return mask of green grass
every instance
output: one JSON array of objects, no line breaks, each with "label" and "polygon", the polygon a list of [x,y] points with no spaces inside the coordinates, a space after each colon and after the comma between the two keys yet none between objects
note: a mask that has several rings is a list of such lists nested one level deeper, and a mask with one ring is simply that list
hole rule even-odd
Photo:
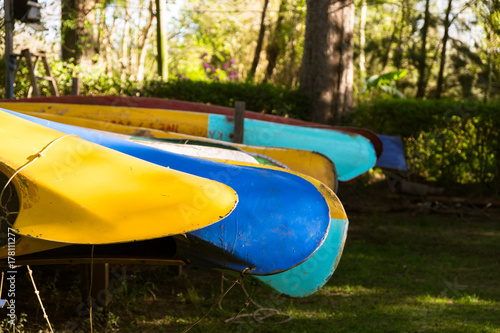
[{"label": "green grass", "polygon": [[[237,314],[251,314],[258,309],[253,303],[246,304],[247,298],[240,286],[236,285],[221,303],[222,309],[217,306],[189,332],[288,332],[500,332],[500,213],[492,210],[489,216],[466,218],[448,215],[415,215],[410,212],[381,214],[350,213],[350,228],[343,256],[337,270],[326,286],[312,296],[302,299],[292,299],[273,294],[245,280],[245,285],[253,300],[262,306],[277,309],[282,315],[269,318],[265,321],[279,321],[291,316],[292,320],[283,324],[257,323],[250,317],[243,317],[229,325],[224,321]],[[216,304],[220,294],[221,272],[186,267],[179,278],[174,267],[128,267],[127,273],[134,277],[114,294],[107,313],[99,312],[94,323],[95,332],[179,332],[187,328]],[[75,309],[79,301],[77,288],[78,276],[73,269],[34,267],[49,316],[59,332],[70,322],[83,331],[88,331],[86,317],[77,316]],[[18,311],[24,306],[28,315],[25,327],[32,331],[43,329],[45,325],[30,284],[26,282],[24,300],[18,304]],[[235,278],[229,276],[224,285],[228,287]]]}]

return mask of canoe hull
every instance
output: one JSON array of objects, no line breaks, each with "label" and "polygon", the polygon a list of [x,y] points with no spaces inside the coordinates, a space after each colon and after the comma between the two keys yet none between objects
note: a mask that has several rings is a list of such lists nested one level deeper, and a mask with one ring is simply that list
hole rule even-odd
[{"label": "canoe hull", "polygon": [[275,147],[266,147],[246,145],[222,142],[215,140],[176,133],[140,127],[115,124],[95,120],[64,116],[39,112],[21,112],[28,115],[64,124],[100,130],[133,136],[171,140],[182,139],[190,142],[197,141],[202,141],[208,144],[222,145],[244,151],[250,153],[255,153],[268,156],[285,165],[291,169],[297,172],[308,175],[320,181],[336,191],[338,187],[338,178],[336,168],[334,164],[329,158],[322,154],[317,152],[307,150]]},{"label": "canoe hull", "polygon": [[[365,137],[356,133],[286,124],[275,123],[259,120],[245,119],[245,125],[244,144],[303,149],[320,152],[332,160],[335,164],[339,181],[347,181],[353,179],[375,166],[377,157],[374,147],[370,141]],[[232,118],[215,114],[205,114],[192,112],[152,109],[148,109],[102,106],[84,106],[72,104],[0,103],[4,107],[22,111],[36,111],[104,121],[127,125],[140,126],[211,138],[231,142],[233,135],[233,127]]]},{"label": "canoe hull", "polygon": [[348,219],[332,219],[330,229],[327,238],[320,248],[307,260],[303,263],[285,272],[267,276],[255,276],[254,278],[265,286],[278,293],[293,297],[306,297],[312,295],[324,286],[333,274],[341,258],[347,235],[348,223]]},{"label": "canoe hull", "polygon": [[[75,134],[84,139],[147,161],[220,182],[236,190],[240,200],[237,206],[231,214],[215,225],[203,228],[198,232],[187,233],[189,237],[202,240],[207,247],[218,249],[241,263],[245,268],[249,267],[252,274],[270,274],[283,271],[295,266],[310,257],[324,241],[330,224],[330,209],[324,197],[313,184],[296,175],[282,171],[252,166],[236,166],[177,155],[114,138],[83,129],[26,116],[12,112],[17,116],[66,133]],[[217,261],[214,264],[230,269],[241,270],[241,266],[236,266]],[[200,247],[195,250],[203,253],[206,249]],[[301,193],[300,199],[294,194]],[[204,203],[199,201],[201,209]]]},{"label": "canoe hull", "polygon": [[[14,185],[19,201],[19,209],[12,227],[17,234],[58,242],[82,244],[101,244],[158,238],[188,232],[218,222],[232,212],[238,201],[235,191],[227,186],[210,180],[168,169],[83,140],[79,137],[47,128],[5,112],[0,112],[0,138],[3,143],[0,147],[0,170]],[[193,207],[193,198],[206,198],[206,210],[198,210],[186,219],[182,206]],[[217,198],[208,199],[207,188],[218,193]],[[10,215],[3,208],[1,214]],[[137,228],[145,223],[148,228]]]},{"label": "canoe hull", "polygon": [[[15,101],[22,102],[55,103],[70,104],[102,105],[132,107],[142,108],[165,109],[217,114],[234,117],[234,109],[232,108],[214,105],[192,102],[160,98],[146,97],[120,96],[50,96],[46,97],[40,97],[20,99]],[[341,126],[334,126],[316,123],[273,115],[250,111],[245,111],[245,118],[306,127],[312,127],[343,131],[362,135],[370,140],[376,151],[377,157],[381,155],[383,148],[382,140],[376,134],[371,131],[361,128]]]}]

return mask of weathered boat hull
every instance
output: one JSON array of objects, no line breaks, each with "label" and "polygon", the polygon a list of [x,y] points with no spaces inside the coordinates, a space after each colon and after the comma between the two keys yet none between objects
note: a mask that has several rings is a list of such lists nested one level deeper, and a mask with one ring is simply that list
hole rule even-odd
[{"label": "weathered boat hull", "polygon": [[288,148],[255,146],[222,142],[216,140],[188,135],[145,128],[134,126],[129,126],[110,123],[88,119],[37,112],[23,112],[23,113],[40,118],[65,124],[105,131],[141,137],[171,140],[179,140],[179,142],[204,142],[208,144],[221,145],[228,147],[234,147],[249,153],[254,153],[268,156],[277,161],[285,165],[294,171],[311,176],[330,187],[332,190],[336,191],[338,187],[338,178],[336,168],[333,162],[327,157],[320,153],[307,150]]},{"label": "weathered boat hull", "polygon": [[[189,232],[217,222],[231,213],[238,201],[235,191],[226,185],[203,178],[168,169],[83,140],[73,135],[69,135],[20,118],[0,110],[0,172],[5,175],[0,190],[1,198],[16,197],[13,201],[18,201],[16,213],[2,203],[0,212],[3,230],[8,226],[17,234],[61,243],[93,244],[114,243],[150,239]],[[197,197],[206,198],[206,210],[200,210],[186,219],[182,206],[193,208],[193,199]],[[207,193],[208,188],[221,195],[209,200]],[[4,185],[13,184],[8,191],[3,191]],[[16,218],[11,222],[7,217],[14,214]],[[136,227],[147,224],[147,228]]]},{"label": "weathered boat hull", "polygon": [[283,294],[293,297],[304,297],[312,295],[323,287],[328,281],[333,274],[337,266],[342,255],[347,235],[348,223],[348,219],[332,219],[330,229],[327,237],[325,241],[317,251],[307,260],[303,263],[291,269],[281,273],[265,276],[255,276],[254,278],[277,293]]},{"label": "weathered boat hull", "polygon": [[[102,105],[131,107],[175,110],[219,114],[234,117],[234,109],[228,107],[185,101],[160,98],[146,97],[120,96],[50,96],[46,97],[40,97],[20,99],[15,101],[22,102],[57,103],[70,104]],[[381,156],[383,149],[383,144],[379,136],[371,131],[361,128],[341,126],[334,126],[316,123],[290,118],[250,111],[245,111],[245,118],[306,127],[313,127],[354,133],[362,135],[370,140],[376,151],[377,157]]]},{"label": "weathered boat hull", "polygon": [[[283,171],[254,166],[237,166],[181,156],[107,136],[83,129],[56,123],[12,112],[18,116],[68,134],[75,134],[84,139],[157,164],[181,171],[221,182],[236,190],[240,201],[232,213],[217,224],[187,234],[188,245],[196,245],[189,250],[199,254],[212,253],[206,260],[213,262],[214,266],[241,271],[249,267],[252,274],[271,274],[290,269],[310,257],[325,240],[331,219],[342,213],[338,210],[331,213],[325,194],[336,196],[324,186],[320,189],[302,177]],[[200,210],[204,206],[201,201]]]},{"label": "weathered boat hull", "polygon": [[[245,119],[244,143],[249,145],[270,146],[302,149],[320,152],[332,160],[335,164],[339,181],[348,181],[360,175],[375,166],[377,158],[375,149],[369,139],[357,133],[277,123],[251,119]],[[231,142],[233,134],[233,122],[231,118],[221,115],[180,111],[102,106],[84,106],[73,104],[13,103],[1,103],[0,106],[11,108],[22,111],[36,111],[99,120],[127,125],[140,126],[211,138]]]}]

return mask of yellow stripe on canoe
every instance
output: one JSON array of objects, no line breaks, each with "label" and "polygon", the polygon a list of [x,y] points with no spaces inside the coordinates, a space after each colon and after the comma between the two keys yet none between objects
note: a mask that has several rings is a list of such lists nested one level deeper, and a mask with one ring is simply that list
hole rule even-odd
[{"label": "yellow stripe on canoe", "polygon": [[[317,179],[334,190],[336,182],[333,162],[328,158],[321,154],[311,151],[291,148],[265,147],[237,144],[224,142],[224,144],[235,146],[247,152],[256,153],[268,156],[284,164],[294,171],[305,174]],[[129,126],[111,123],[102,121],[50,114],[38,112],[33,112],[19,111],[25,114],[56,122],[93,129],[135,136],[163,139],[189,139],[201,141],[221,143],[213,139],[163,131],[135,126]],[[14,106],[21,103],[10,103]]]},{"label": "yellow stripe on canoe", "polygon": [[0,107],[15,111],[23,111],[38,112],[104,121],[122,125],[143,127],[165,131],[175,132],[207,137],[209,114],[172,110],[151,109],[113,106],[82,105],[72,104],[41,103],[0,103]]},{"label": "yellow stripe on canoe", "polygon": [[15,171],[26,166],[12,179],[20,199],[20,211],[13,225],[18,234],[56,242],[80,244],[102,244],[151,239],[189,232],[214,223],[231,213],[238,201],[236,192],[224,184],[159,166],[45,127],[4,112],[0,112],[0,170],[10,178]]}]

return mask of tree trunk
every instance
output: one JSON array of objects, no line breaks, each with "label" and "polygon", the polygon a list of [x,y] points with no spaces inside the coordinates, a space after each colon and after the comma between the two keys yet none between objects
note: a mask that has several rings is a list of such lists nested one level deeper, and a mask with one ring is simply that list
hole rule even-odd
[{"label": "tree trunk", "polygon": [[[85,0],[62,0],[61,5],[61,24],[62,46],[62,59],[66,61],[71,61],[76,64],[87,64],[91,62],[94,55],[99,54],[99,40],[95,9],[99,0],[83,1]],[[86,24],[92,28],[87,29]]]},{"label": "tree trunk", "polygon": [[446,54],[447,44],[449,37],[449,28],[451,24],[449,16],[451,12],[452,6],[452,0],[448,0],[448,5],[445,13],[444,26],[444,33],[442,41],[442,49],[440,57],[440,64],[436,92],[436,98],[441,98],[444,82],[444,71],[446,60]]},{"label": "tree trunk", "polygon": [[145,67],[146,53],[146,46],[147,46],[146,42],[148,39],[151,29],[154,14],[153,11],[153,1],[149,0],[148,18],[145,26],[141,34],[138,47],[139,49],[139,57],[138,64],[137,77],[136,77],[138,81],[142,81],[144,78]]},{"label": "tree trunk", "polygon": [[492,28],[493,27],[489,27],[488,40],[488,46],[487,55],[488,55],[486,75],[486,85],[483,100],[484,103],[487,103],[489,99],[491,93],[491,89],[493,84],[493,59],[492,55],[494,51],[491,49],[493,49],[494,41],[494,32]]},{"label": "tree trunk", "polygon": [[[99,42],[101,50],[105,50],[107,39],[106,32],[107,34],[106,15],[106,8],[107,0],[104,0],[101,11],[100,15],[99,30]],[[100,52],[99,55],[99,62],[100,64],[104,64],[106,63],[105,52]]]},{"label": "tree trunk", "polygon": [[301,88],[308,97],[308,111],[312,121],[333,124],[339,122],[343,116],[351,110],[352,104],[353,66],[352,68],[353,44],[354,4],[352,0],[335,1],[325,0],[307,0],[305,41],[301,72]]},{"label": "tree trunk", "polygon": [[129,1],[125,1],[124,14],[123,18],[125,23],[123,29],[123,37],[122,44],[121,61],[120,59],[121,67],[120,76],[121,80],[125,80],[129,72],[129,51],[131,46],[130,29],[131,22],[130,21],[130,14],[128,8]]},{"label": "tree trunk", "polygon": [[407,0],[401,2],[401,19],[399,23],[400,25],[399,29],[400,33],[398,37],[397,48],[397,55],[394,60],[394,66],[398,69],[396,70],[401,70],[402,66],[403,56],[404,50],[403,52],[403,47],[406,39],[405,34],[405,26],[407,21],[407,11],[404,9],[408,7],[408,5]]},{"label": "tree trunk", "polygon": [[297,64],[296,35],[295,37],[296,31],[297,23],[300,17],[299,13],[295,12],[293,18],[293,27],[290,33],[288,44],[288,48],[290,49],[290,54],[286,56],[287,61],[288,59],[288,64],[286,65],[289,70],[287,70],[287,78],[285,82],[291,87],[295,87],[300,70],[300,68]]},{"label": "tree trunk", "polygon": [[386,52],[384,54],[382,58],[382,68],[381,72],[383,73],[384,72],[386,68],[390,58],[393,45],[397,40],[398,31],[399,27],[397,25],[396,20],[397,16],[397,12],[395,12],[392,18],[392,23],[393,29],[391,34],[391,38],[389,40],[386,48]]},{"label": "tree trunk", "polygon": [[363,88],[365,85],[366,76],[365,57],[365,28],[366,24],[367,6],[366,0],[362,0],[362,4],[360,16],[360,23],[359,27],[360,33],[360,54],[359,59],[360,81],[361,81]]},{"label": "tree trunk", "polygon": [[[344,19],[342,32],[341,49],[342,55],[339,76],[339,92],[337,100],[338,101],[335,120],[338,124],[342,120],[343,116],[347,114],[352,110],[353,102],[353,84],[354,80],[353,55],[353,37],[355,12],[354,1],[349,4],[346,4],[343,10],[342,18]],[[348,52],[345,50],[351,50]]]},{"label": "tree trunk", "polygon": [[264,0],[264,6],[262,12],[260,26],[259,34],[253,60],[252,65],[247,77],[247,81],[253,81],[259,61],[264,39],[266,27],[265,23],[265,19],[268,5],[269,4],[269,0]]},{"label": "tree trunk", "polygon": [[424,24],[422,28],[422,42],[418,65],[418,74],[417,93],[416,98],[422,98],[425,96],[426,84],[426,71],[427,49],[427,35],[430,22],[430,12],[429,8],[430,4],[430,0],[426,0],[425,9]]},{"label": "tree trunk", "polygon": [[112,20],[112,24],[110,28],[106,26],[105,34],[106,38],[103,38],[103,43],[105,47],[106,68],[106,72],[108,77],[112,77],[113,73],[113,67],[114,59],[116,59],[117,55],[113,54],[112,40],[111,39],[114,35],[116,31],[117,27],[116,20],[117,22],[117,14],[115,9]]},{"label": "tree trunk", "polygon": [[279,57],[283,52],[285,41],[285,35],[283,23],[284,18],[287,5],[287,0],[282,0],[280,4],[279,10],[278,17],[275,28],[266,50],[267,55],[268,65],[266,70],[264,82],[267,82],[271,77]]}]

